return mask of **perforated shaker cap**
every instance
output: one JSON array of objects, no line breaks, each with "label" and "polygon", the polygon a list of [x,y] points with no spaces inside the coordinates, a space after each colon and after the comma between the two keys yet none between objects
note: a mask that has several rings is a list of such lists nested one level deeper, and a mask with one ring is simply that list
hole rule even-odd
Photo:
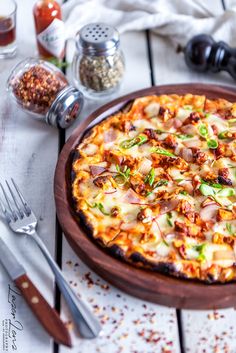
[{"label": "perforated shaker cap", "polygon": [[77,34],[76,38],[77,46],[78,50],[82,49],[85,54],[92,55],[112,55],[116,51],[120,44],[119,33],[115,28],[109,25],[102,23],[93,23],[83,26]]}]

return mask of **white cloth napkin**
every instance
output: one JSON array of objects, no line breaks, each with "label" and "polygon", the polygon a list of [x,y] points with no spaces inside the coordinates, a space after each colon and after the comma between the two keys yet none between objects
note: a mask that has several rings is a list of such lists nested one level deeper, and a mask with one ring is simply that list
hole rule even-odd
[{"label": "white cloth napkin", "polygon": [[236,46],[236,2],[231,0],[231,10],[224,12],[219,0],[71,0],[63,5],[63,12],[66,28],[66,34],[67,38],[74,37],[77,31],[85,24],[96,22],[103,22],[114,26],[122,33],[126,31],[137,30],[151,29],[162,36],[167,36],[176,43],[184,46],[191,37],[197,34],[203,33],[210,34],[217,40],[223,40],[232,46]]}]

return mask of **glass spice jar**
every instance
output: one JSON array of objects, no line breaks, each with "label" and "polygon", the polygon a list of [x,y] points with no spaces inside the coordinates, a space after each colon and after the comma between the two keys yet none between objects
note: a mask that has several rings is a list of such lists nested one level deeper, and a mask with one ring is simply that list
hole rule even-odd
[{"label": "glass spice jar", "polygon": [[58,127],[65,128],[72,124],[79,114],[82,108],[83,102],[83,96],[81,92],[74,87],[70,86],[65,76],[57,67],[52,64],[42,60],[34,58],[27,58],[15,66],[10,75],[7,82],[7,89],[14,100],[20,108],[29,113],[36,118],[43,120],[50,125]]},{"label": "glass spice jar", "polygon": [[72,70],[75,85],[87,96],[92,98],[104,96],[115,93],[119,88],[125,72],[125,66],[123,54],[120,48],[120,43],[119,34],[117,30],[111,26],[101,23],[93,23],[85,26],[76,34],[76,52],[73,59]]}]

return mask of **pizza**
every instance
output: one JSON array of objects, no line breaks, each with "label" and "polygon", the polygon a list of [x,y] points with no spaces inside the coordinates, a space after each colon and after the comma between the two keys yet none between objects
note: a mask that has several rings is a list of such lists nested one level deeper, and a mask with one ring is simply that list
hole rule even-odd
[{"label": "pizza", "polygon": [[84,136],[75,149],[71,174],[71,190],[76,218],[90,236],[114,256],[135,266],[183,278],[198,280],[210,283],[234,281],[236,278],[236,104],[222,99],[211,100],[204,96],[188,94],[182,96],[172,94],[166,95],[141,97],[131,102],[122,110],[110,116],[91,128]]}]

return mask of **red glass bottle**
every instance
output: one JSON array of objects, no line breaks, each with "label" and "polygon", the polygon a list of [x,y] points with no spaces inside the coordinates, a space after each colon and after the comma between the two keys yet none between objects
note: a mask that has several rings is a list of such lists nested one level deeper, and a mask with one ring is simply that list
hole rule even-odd
[{"label": "red glass bottle", "polygon": [[33,9],[37,39],[38,50],[40,56],[47,59],[50,58],[56,58],[61,59],[64,57],[65,49],[65,45],[64,24],[62,20],[61,7],[56,1],[52,0],[39,0],[35,5]]}]

